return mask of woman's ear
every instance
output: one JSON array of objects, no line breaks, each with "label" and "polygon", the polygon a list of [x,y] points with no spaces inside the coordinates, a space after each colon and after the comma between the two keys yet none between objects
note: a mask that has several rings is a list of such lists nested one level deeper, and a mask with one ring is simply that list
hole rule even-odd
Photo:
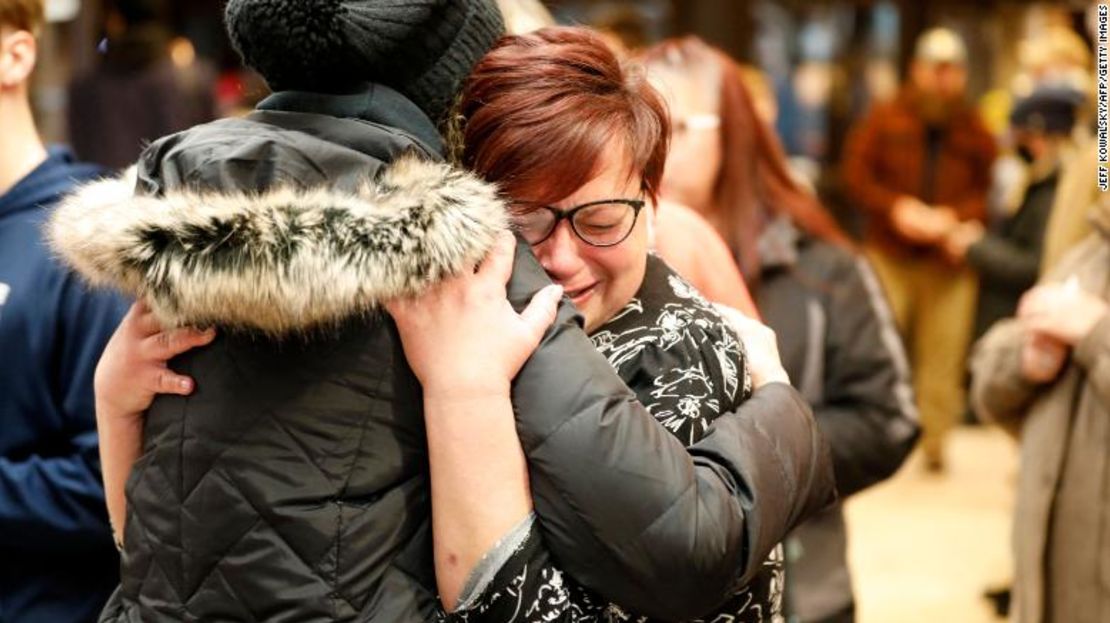
[{"label": "woman's ear", "polygon": [[29,79],[36,63],[37,48],[35,38],[29,31],[5,29],[0,30],[0,88],[11,89],[24,85]]},{"label": "woman's ear", "polygon": [[658,208],[656,200],[649,200],[647,204],[647,209],[644,215],[646,223],[648,248],[653,249],[655,248],[655,227],[656,213]]}]

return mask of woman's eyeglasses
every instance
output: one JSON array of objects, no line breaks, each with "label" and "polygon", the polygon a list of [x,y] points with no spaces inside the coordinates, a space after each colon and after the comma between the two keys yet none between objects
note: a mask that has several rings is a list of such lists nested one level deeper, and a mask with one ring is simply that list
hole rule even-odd
[{"label": "woman's eyeglasses", "polygon": [[565,211],[548,206],[531,206],[519,211],[513,220],[517,230],[530,245],[540,244],[549,238],[562,220],[567,219],[575,235],[584,242],[594,247],[610,247],[619,244],[629,237],[635,226],[639,214],[646,202],[638,199],[608,199],[586,203]]}]

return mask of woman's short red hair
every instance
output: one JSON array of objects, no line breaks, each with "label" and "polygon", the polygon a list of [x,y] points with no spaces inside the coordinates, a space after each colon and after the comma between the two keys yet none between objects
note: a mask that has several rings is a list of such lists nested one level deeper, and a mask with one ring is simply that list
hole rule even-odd
[{"label": "woman's short red hair", "polygon": [[586,28],[550,27],[527,34],[503,37],[476,66],[464,86],[460,105],[463,127],[463,164],[488,181],[498,184],[508,197],[539,203],[552,203],[565,198],[598,175],[601,156],[612,141],[621,141],[628,153],[630,176],[642,175],[644,189],[652,199],[656,198],[666,158],[670,127],[664,102],[637,67],[624,65],[600,37]]}]

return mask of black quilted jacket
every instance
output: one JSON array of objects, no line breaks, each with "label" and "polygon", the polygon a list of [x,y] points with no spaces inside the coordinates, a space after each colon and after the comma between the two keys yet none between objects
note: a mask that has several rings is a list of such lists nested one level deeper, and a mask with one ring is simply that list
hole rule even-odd
[{"label": "black quilted jacket", "polygon": [[[434,607],[426,461],[419,386],[405,363],[393,325],[376,307],[383,298],[419,289],[480,259],[504,224],[504,212],[492,189],[460,171],[438,163],[438,140],[430,123],[396,93],[376,87],[368,93],[342,97],[278,93],[247,119],[220,120],[159,141],[146,151],[133,176],[86,188],[63,206],[53,224],[54,244],[68,261],[92,280],[145,296],[167,324],[218,325],[218,341],[171,363],[198,381],[192,397],[159,397],[148,414],[144,454],[130,477],[121,586],[101,618],[106,621],[425,621]],[[765,387],[736,413],[720,417],[699,444],[686,449],[647,413],[585,336],[569,303],[513,385],[518,427],[529,461],[534,498],[546,541],[568,572],[606,597],[662,618],[683,618],[708,610],[748,579],[787,530],[833,497],[829,459],[808,409],[794,391],[783,385]],[[529,252],[519,252],[509,295],[520,306],[549,281]],[[422,157],[393,163],[406,150]]]}]

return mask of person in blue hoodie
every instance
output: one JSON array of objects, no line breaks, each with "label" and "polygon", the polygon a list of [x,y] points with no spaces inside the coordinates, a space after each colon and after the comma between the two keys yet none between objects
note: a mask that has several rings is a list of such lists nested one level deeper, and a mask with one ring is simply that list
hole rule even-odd
[{"label": "person in blue hoodie", "polygon": [[36,60],[36,33],[43,23],[43,0],[0,0],[0,621],[7,623],[41,622],[60,623],[93,621],[118,581],[118,561],[107,520],[100,474],[92,378],[102,350],[126,310],[126,301],[106,293],[90,291],[49,253],[41,228],[56,201],[76,185],[99,176],[99,168],[77,163],[68,149],[44,146],[35,128],[28,99],[29,80]]}]

